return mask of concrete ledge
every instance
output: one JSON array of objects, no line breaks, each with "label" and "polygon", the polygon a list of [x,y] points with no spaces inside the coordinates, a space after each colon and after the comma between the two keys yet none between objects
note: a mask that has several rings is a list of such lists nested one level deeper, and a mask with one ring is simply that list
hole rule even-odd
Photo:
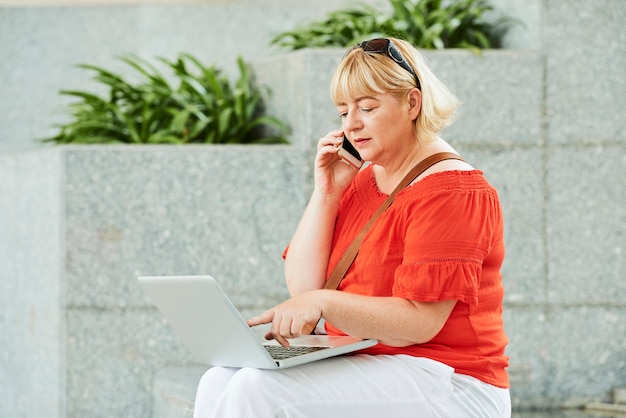
[{"label": "concrete ledge", "polygon": [[[170,367],[158,371],[155,378],[153,394],[154,398],[153,411],[153,418],[192,418],[197,385],[201,377],[208,368],[201,366],[191,366],[189,367]],[[538,411],[513,411],[512,418],[589,418],[598,417],[597,413],[602,413],[601,417],[626,417],[626,405],[602,403],[597,402],[585,405],[584,409],[545,409]]]},{"label": "concrete ledge", "polygon": [[592,412],[598,412],[616,414],[626,417],[626,405],[620,404],[608,403],[596,402],[586,404],[584,410]]}]

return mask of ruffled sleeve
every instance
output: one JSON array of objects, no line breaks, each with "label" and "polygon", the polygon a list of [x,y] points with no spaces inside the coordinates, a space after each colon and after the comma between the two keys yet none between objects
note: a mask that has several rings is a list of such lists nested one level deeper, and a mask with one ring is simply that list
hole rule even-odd
[{"label": "ruffled sleeve", "polygon": [[[459,262],[433,261],[416,264],[402,265],[396,269],[393,291],[394,296],[425,302],[436,302],[444,300],[457,300],[465,303],[471,307],[478,306],[478,290],[480,283],[481,265],[473,262]],[[416,286],[418,281],[427,281],[421,286]]]},{"label": "ruffled sleeve", "polygon": [[[494,236],[498,236],[501,223],[497,194],[473,172],[442,173],[414,190],[407,190],[401,201],[406,201],[402,213],[396,214],[403,219],[406,233],[404,238],[401,263],[394,269],[393,295],[413,300],[432,302],[454,299],[466,303],[472,309],[478,305],[483,265],[494,244]],[[410,195],[419,192],[419,198]]]}]

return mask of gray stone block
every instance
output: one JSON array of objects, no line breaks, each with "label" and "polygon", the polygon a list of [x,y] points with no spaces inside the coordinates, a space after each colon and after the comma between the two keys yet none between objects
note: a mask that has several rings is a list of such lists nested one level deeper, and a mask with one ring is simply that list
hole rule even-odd
[{"label": "gray stone block", "polygon": [[443,132],[444,137],[459,143],[511,145],[536,145],[541,143],[542,112],[543,60],[541,54],[529,51],[490,50],[478,55],[468,51],[454,50],[425,53],[435,73],[463,102],[457,113],[456,121]]},{"label": "gray stone block", "polygon": [[549,368],[550,357],[559,353],[553,353],[546,339],[547,318],[542,305],[528,305],[506,304],[504,310],[505,329],[509,340],[506,353],[509,357],[510,366],[508,370],[511,386],[510,390],[513,409],[520,409],[548,407],[554,407],[545,398],[547,374],[553,371]]},{"label": "gray stone block", "polygon": [[500,198],[504,216],[506,255],[502,271],[505,290],[505,301],[515,303],[540,303],[545,301],[545,264],[543,236],[544,223],[543,208],[542,151],[537,148],[515,148],[511,149],[495,148],[479,149],[454,144],[463,157],[476,168],[483,171],[487,179],[497,190]]},{"label": "gray stone block", "polygon": [[549,347],[548,363],[544,378],[546,386],[545,398],[553,405],[576,406],[593,400],[610,401],[611,389],[626,385],[626,345],[623,337],[626,333],[626,309],[622,306],[609,306],[575,305],[550,308],[547,312],[545,346]]},{"label": "gray stone block", "polygon": [[623,385],[626,380],[626,346],[621,338],[606,339],[607,335],[620,336],[626,333],[626,310],[622,307],[580,306],[505,306],[505,325],[510,342],[506,352],[510,357],[511,394],[514,408],[521,409],[535,408],[576,407],[593,400],[609,400],[611,389]]},{"label": "gray stone block", "polygon": [[619,0],[604,0],[591,2],[583,0],[558,0],[546,3],[543,42],[547,60],[546,81],[546,106],[548,114],[548,137],[551,143],[597,143],[605,141],[617,141],[623,144],[626,139],[626,114],[623,109],[626,105],[626,79],[623,72],[626,67],[626,27],[623,23],[626,19],[626,2]]},{"label": "gray stone block", "polygon": [[0,135],[0,149],[28,148],[36,145],[37,140],[56,133],[53,124],[67,121],[65,106],[70,100],[59,95],[60,89],[81,89],[91,85],[90,74],[73,66],[79,63],[106,65],[115,69],[121,66],[114,62],[115,56],[125,52],[138,52],[137,34],[135,30],[139,9],[98,7],[88,8],[48,8],[0,8],[0,72],[4,81],[0,87],[0,125],[4,127]]},{"label": "gray stone block", "polygon": [[122,147],[68,147],[65,185],[68,270],[68,301],[71,305],[105,307],[145,306],[145,298],[135,282],[137,275],[186,274],[213,274],[239,305],[260,308],[287,296],[282,287],[282,261],[280,256],[292,233],[307,199],[302,188],[306,164],[297,148],[288,146]]},{"label": "gray stone block", "polygon": [[61,164],[61,154],[57,149],[33,152],[0,154],[0,282],[0,376],[0,417],[58,417],[64,415],[64,314],[59,308],[64,302],[63,285],[59,279],[62,269],[62,232],[59,226],[59,220],[62,215],[62,197],[59,193],[62,180],[59,168]]},{"label": "gray stone block", "polygon": [[155,379],[154,390],[154,418],[188,418],[192,417],[197,384],[207,367],[197,367],[181,367],[164,369],[159,371]]},{"label": "gray stone block", "polygon": [[552,149],[548,160],[547,183],[548,190],[546,214],[548,225],[547,233],[548,275],[548,300],[556,303],[623,304],[626,299],[626,283],[624,279],[626,260],[624,229],[626,222],[626,154],[620,146],[581,146]]},{"label": "gray stone block", "polygon": [[340,61],[345,51],[341,49],[308,49],[287,53],[257,61],[253,64],[254,72],[260,83],[268,86],[271,90],[273,100],[268,101],[270,112],[289,122],[291,129],[290,140],[297,146],[309,151],[312,160],[316,148],[317,140],[331,130],[340,129],[341,121],[335,107],[330,98],[330,84],[333,72]]},{"label": "gray stone block", "polygon": [[495,18],[506,16],[513,18],[518,22],[510,26],[504,37],[503,42],[504,48],[510,49],[533,50],[540,50],[542,45],[541,33],[542,25],[543,2],[540,0],[491,0],[489,3],[494,6]]},{"label": "gray stone block", "polygon": [[67,417],[124,417],[148,418],[152,417],[152,391],[154,378],[156,371],[171,364],[190,364],[189,354],[176,337],[157,311],[136,309],[120,310],[103,310],[70,308],[67,315]]}]

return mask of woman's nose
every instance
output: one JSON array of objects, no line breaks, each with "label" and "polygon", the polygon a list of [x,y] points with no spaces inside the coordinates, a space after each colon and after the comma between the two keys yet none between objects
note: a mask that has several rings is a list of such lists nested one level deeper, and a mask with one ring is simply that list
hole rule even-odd
[{"label": "woman's nose", "polygon": [[348,114],[344,117],[343,122],[343,126],[342,126],[345,131],[352,131],[356,130],[360,128],[361,124],[360,120],[353,114]]}]

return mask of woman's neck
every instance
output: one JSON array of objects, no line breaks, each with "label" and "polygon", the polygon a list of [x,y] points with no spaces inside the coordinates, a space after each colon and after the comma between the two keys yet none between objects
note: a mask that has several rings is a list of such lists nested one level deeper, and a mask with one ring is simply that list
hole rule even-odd
[{"label": "woman's neck", "polygon": [[451,147],[440,138],[431,143],[423,145],[418,144],[401,153],[401,158],[392,158],[387,161],[374,164],[374,177],[379,190],[383,193],[387,194],[391,193],[400,182],[415,165],[429,156],[437,152],[446,151],[453,151]]}]

